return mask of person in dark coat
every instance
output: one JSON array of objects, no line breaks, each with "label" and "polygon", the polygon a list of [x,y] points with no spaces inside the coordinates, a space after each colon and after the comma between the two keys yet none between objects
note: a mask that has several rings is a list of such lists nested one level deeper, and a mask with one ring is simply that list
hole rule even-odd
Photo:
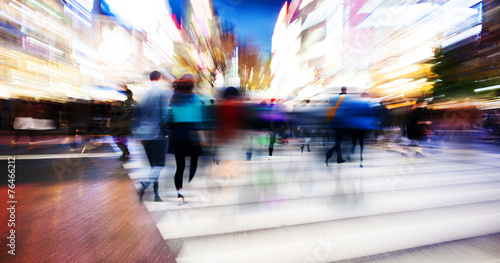
[{"label": "person in dark coat", "polygon": [[406,129],[407,138],[411,140],[411,146],[415,147],[416,155],[422,155],[422,150],[419,145],[430,133],[431,126],[432,122],[428,119],[429,113],[427,107],[427,101],[424,99],[419,99],[413,106],[407,118]]},{"label": "person in dark coat", "polygon": [[132,122],[133,115],[134,109],[137,103],[133,98],[133,94],[132,91],[127,89],[126,91],[127,99],[124,101],[118,101],[114,102],[111,108],[111,123],[110,132],[116,144],[122,152],[121,160],[125,161],[129,159],[130,152],[129,152],[127,144],[128,140],[128,136],[131,134]]},{"label": "person in dark coat", "polygon": [[82,147],[78,147],[76,139],[78,135],[82,135],[82,143],[89,139],[88,137],[89,133],[90,113],[90,109],[88,101],[82,100],[77,100],[73,102],[68,102],[66,105],[66,111],[68,123],[69,136],[72,137],[69,139],[70,145],[70,151],[80,151]]}]

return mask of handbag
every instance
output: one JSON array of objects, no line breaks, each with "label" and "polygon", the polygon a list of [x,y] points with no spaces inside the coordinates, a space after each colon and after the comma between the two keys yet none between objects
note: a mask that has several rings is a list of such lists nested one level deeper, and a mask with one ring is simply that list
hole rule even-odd
[{"label": "handbag", "polygon": [[325,116],[326,120],[329,122],[333,120],[335,116],[336,112],[338,108],[342,102],[345,96],[345,94],[340,96],[335,106],[333,107],[328,107]]}]

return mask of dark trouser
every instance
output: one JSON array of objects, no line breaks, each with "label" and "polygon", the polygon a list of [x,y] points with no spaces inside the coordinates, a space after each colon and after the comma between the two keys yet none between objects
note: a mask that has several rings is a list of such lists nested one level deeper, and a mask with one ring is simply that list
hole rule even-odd
[{"label": "dark trouser", "polygon": [[129,153],[127,145],[128,139],[126,135],[115,135],[117,136],[113,136],[114,141],[118,147],[119,147],[121,151],[122,149],[123,155],[127,155],[131,154]]},{"label": "dark trouser", "polygon": [[28,134],[30,142],[35,142],[34,130],[33,132],[33,130],[15,130],[14,137],[13,136],[13,141],[17,143],[19,141],[20,133],[23,131],[24,131]]},{"label": "dark trouser", "polygon": [[272,156],[275,142],[276,142],[276,138],[277,134],[276,132],[271,132],[270,135],[269,153],[269,156]]},{"label": "dark trouser", "polygon": [[341,129],[336,129],[335,132],[335,145],[327,151],[327,157],[330,158],[333,154],[335,151],[337,154],[338,159],[342,159],[341,148],[341,144],[343,140],[345,133],[345,131]]},{"label": "dark trouser", "polygon": [[165,165],[166,151],[166,140],[164,139],[158,139],[156,140],[143,140],[142,143],[144,147],[150,166],[153,167],[157,166],[160,167],[164,167]]},{"label": "dark trouser", "polygon": [[350,154],[354,154],[355,150],[355,147],[357,143],[357,141],[359,141],[360,149],[360,159],[362,162],[362,156],[364,145],[365,131],[363,130],[351,130],[352,142],[352,146],[350,152]]},{"label": "dark trouser", "polygon": [[[177,167],[174,179],[175,185],[177,190],[182,189],[183,181],[183,175],[185,168],[185,156],[181,155],[175,154],[176,165]],[[197,169],[198,157],[196,156],[191,156],[190,159],[190,171],[189,180],[190,182],[193,178],[195,174]]]},{"label": "dark trouser", "polygon": [[166,151],[166,139],[159,139],[155,140],[145,140],[141,141],[144,147],[151,169],[149,176],[149,181],[141,181],[141,184],[144,190],[149,186],[152,181],[153,183],[153,189],[156,196],[158,196],[158,180],[160,173],[162,169],[165,165]]},{"label": "dark trouser", "polygon": [[304,144],[303,142],[302,147],[307,146],[307,150],[310,151],[310,143],[313,135],[315,131],[313,128],[307,127],[303,127],[302,132],[302,134],[305,139]]},{"label": "dark trouser", "polygon": [[357,144],[357,141],[359,141],[360,148],[364,146],[364,142],[365,132],[364,130],[352,130],[351,132],[352,140],[352,144],[351,153],[354,153],[354,148]]}]

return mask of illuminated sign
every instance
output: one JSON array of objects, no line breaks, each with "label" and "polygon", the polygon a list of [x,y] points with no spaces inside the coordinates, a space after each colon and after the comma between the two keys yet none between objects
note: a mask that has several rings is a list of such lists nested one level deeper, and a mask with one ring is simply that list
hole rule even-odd
[{"label": "illuminated sign", "polygon": [[92,27],[92,19],[93,1],[91,0],[66,0],[66,5],[64,8],[65,13],[66,13],[77,19],[83,24],[89,27]]}]

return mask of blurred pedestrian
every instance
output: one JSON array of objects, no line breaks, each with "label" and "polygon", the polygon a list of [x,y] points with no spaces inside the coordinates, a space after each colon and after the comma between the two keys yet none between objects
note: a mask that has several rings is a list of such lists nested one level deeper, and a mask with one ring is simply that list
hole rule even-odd
[{"label": "blurred pedestrian", "polygon": [[245,114],[242,102],[239,95],[239,91],[233,87],[228,87],[224,92],[221,100],[217,108],[218,128],[216,131],[216,138],[217,144],[221,145],[232,141],[240,132],[240,130],[245,122]]},{"label": "blurred pedestrian", "polygon": [[411,142],[410,147],[415,149],[417,156],[422,156],[423,151],[420,145],[431,133],[431,125],[432,123],[429,119],[429,113],[427,108],[428,102],[424,99],[418,99],[412,107],[410,112],[407,118],[406,129],[406,133],[408,138]]},{"label": "blurred pedestrian", "polygon": [[35,126],[34,122],[35,112],[33,103],[30,99],[26,98],[22,98],[18,99],[15,99],[12,105],[11,120],[11,124],[15,131],[13,139],[11,142],[11,147],[17,147],[19,140],[20,134],[23,132],[27,134],[29,138],[29,149],[33,149],[35,144],[35,137],[34,132]]},{"label": "blurred pedestrian", "polygon": [[225,172],[224,176],[229,178],[240,173],[234,169],[236,161],[239,155],[246,150],[247,160],[251,160],[252,152],[252,140],[251,133],[247,130],[250,126],[250,120],[248,117],[248,107],[243,101],[238,90],[234,87],[226,88],[218,105],[217,106],[217,122],[218,126],[216,132],[216,147],[217,151],[216,164],[219,165],[223,161],[223,169],[218,169],[226,171]]},{"label": "blurred pedestrian", "polygon": [[268,148],[268,152],[269,154],[268,159],[271,160],[273,156],[274,149],[274,145],[276,142],[277,135],[280,135],[284,141],[284,132],[287,128],[286,120],[284,115],[280,107],[276,102],[276,99],[273,98],[267,112],[268,116],[270,133],[269,134],[270,140]]},{"label": "blurred pedestrian", "polygon": [[90,140],[89,124],[90,122],[90,107],[88,101],[79,99],[78,100],[66,103],[66,113],[68,122],[68,126],[70,139],[69,138],[70,146],[70,151],[79,151],[83,148],[78,147],[76,139],[79,134],[82,138],[82,145],[85,141]]},{"label": "blurred pedestrian", "polygon": [[494,139],[495,135],[494,129],[496,121],[495,120],[495,114],[494,110],[486,110],[484,114],[483,115],[483,126],[486,131],[487,136],[488,136]]},{"label": "blurred pedestrian", "polygon": [[[307,152],[311,152],[310,148],[310,144],[314,130],[310,123],[306,122],[306,121],[305,117],[301,122],[305,123],[302,127],[298,127],[301,129],[302,138],[303,136],[305,139],[304,143],[302,143],[300,147],[302,152],[304,151],[304,147],[307,146]],[[310,114],[310,110],[311,104],[309,98],[306,102],[304,112],[305,110],[306,115]]]},{"label": "blurred pedestrian", "polygon": [[185,168],[185,157],[190,157],[190,163],[189,182],[194,178],[197,168],[198,158],[203,152],[202,146],[208,145],[203,132],[202,122],[201,103],[199,97],[193,92],[194,86],[194,81],[192,75],[186,74],[174,82],[174,93],[171,100],[171,116],[172,130],[169,141],[168,152],[175,155],[176,165],[176,172],[174,178],[175,186],[177,190],[177,197],[184,201],[184,196],[182,192],[183,182],[183,175]]},{"label": "blurred pedestrian", "polygon": [[203,114],[202,119],[204,120],[204,124],[203,124],[206,132],[207,142],[207,143],[212,150],[211,151],[212,159],[214,163],[217,163],[217,151],[215,141],[215,135],[216,127],[218,119],[217,116],[215,100],[214,99],[210,99],[209,105],[205,105],[201,108],[203,108],[202,113]]},{"label": "blurred pedestrian", "polygon": [[146,93],[136,108],[135,117],[135,131],[134,138],[140,140],[145,150],[151,169],[147,180],[141,181],[141,185],[139,189],[139,194],[141,202],[145,191],[152,182],[153,188],[156,203],[162,201],[158,192],[159,186],[158,180],[161,171],[165,165],[166,153],[166,143],[165,134],[163,128],[165,124],[167,116],[168,105],[171,95],[168,91],[160,87],[161,75],[160,71],[154,71],[150,73],[151,87]]},{"label": "blurred pedestrian", "polygon": [[345,161],[342,157],[341,148],[341,144],[343,140],[345,133],[344,120],[342,120],[343,116],[342,115],[343,108],[341,105],[346,97],[347,89],[344,85],[341,89],[341,93],[337,97],[333,99],[329,108],[327,109],[326,116],[327,121],[330,123],[330,127],[335,131],[335,145],[326,152],[326,158],[325,162],[328,167],[328,161],[332,156],[335,151],[337,154],[337,163],[344,163]]},{"label": "blurred pedestrian", "polygon": [[[90,117],[88,130],[89,134],[88,135],[91,140],[92,144],[98,145],[102,144],[102,140],[103,135],[109,133],[109,128],[108,126],[111,114],[111,103],[104,101],[93,100],[89,100],[90,113]],[[89,146],[90,144],[84,145]]]},{"label": "blurred pedestrian", "polygon": [[111,108],[111,125],[110,132],[116,144],[122,152],[122,157],[121,155],[120,160],[125,161],[129,159],[130,152],[129,152],[127,144],[128,142],[128,137],[131,133],[133,113],[135,107],[137,103],[133,98],[133,92],[127,88],[126,92],[127,99],[124,101],[115,101]]},{"label": "blurred pedestrian", "polygon": [[363,167],[363,154],[365,134],[370,130],[373,130],[375,127],[376,121],[373,116],[372,109],[371,111],[370,105],[367,99],[369,94],[363,92],[361,95],[361,99],[354,99],[346,101],[346,105],[349,109],[349,119],[347,124],[346,122],[346,127],[351,136],[352,140],[352,146],[346,158],[349,160],[351,159],[351,155],[355,153],[355,148],[358,141],[360,148],[360,167]]},{"label": "blurred pedestrian", "polygon": [[[271,122],[269,114],[270,110],[269,104],[264,100],[257,104],[251,104],[249,109],[247,113],[249,114],[248,118],[248,122],[251,132],[254,133],[259,140],[259,144],[263,146],[268,147],[267,139],[270,133],[270,122]],[[247,159],[249,162],[252,158],[253,142],[247,150]]]}]

